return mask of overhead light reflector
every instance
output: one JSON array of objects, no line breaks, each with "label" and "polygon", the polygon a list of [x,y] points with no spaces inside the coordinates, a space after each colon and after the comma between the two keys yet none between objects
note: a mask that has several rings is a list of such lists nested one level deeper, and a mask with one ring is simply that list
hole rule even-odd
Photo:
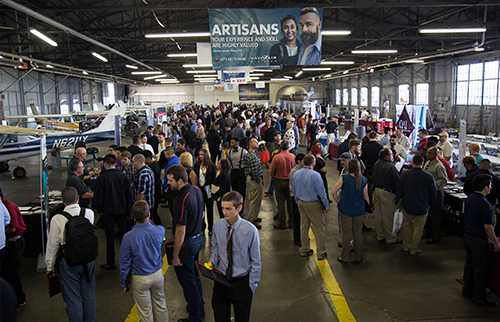
[{"label": "overhead light reflector", "polygon": [[405,60],[404,63],[413,64],[424,63],[424,60],[420,59],[408,59],[410,60]]},{"label": "overhead light reflector", "polygon": [[158,75],[163,73],[160,71],[140,71],[138,72],[131,72],[132,75]]},{"label": "overhead light reflector", "polygon": [[283,76],[283,78],[289,79],[293,79],[293,77],[289,76]]},{"label": "overhead light reflector", "polygon": [[137,66],[131,65],[126,64],[125,67],[131,69],[137,70],[139,68]]},{"label": "overhead light reflector", "polygon": [[179,53],[175,54],[168,54],[167,56],[172,58],[181,57],[196,57],[199,55],[196,53]]},{"label": "overhead light reflector", "polygon": [[303,73],[302,69],[301,72],[300,70],[297,74],[296,72],[295,78],[296,78],[300,77]]},{"label": "overhead light reflector", "polygon": [[349,70],[345,70],[344,72],[343,70],[343,75],[345,75],[349,73]]},{"label": "overhead light reflector", "polygon": [[83,73],[81,74],[88,75],[88,71],[87,73],[85,70],[81,72]]},{"label": "overhead light reflector", "polygon": [[352,32],[349,30],[323,30],[322,32],[321,30],[321,35],[324,36],[341,36],[350,35]]},{"label": "overhead light reflector", "polygon": [[482,33],[488,31],[486,30],[488,29],[480,27],[482,28],[425,28],[419,29],[419,33],[424,34],[439,34],[460,33]]},{"label": "overhead light reflector", "polygon": [[46,67],[47,68],[53,69],[55,67],[49,64],[47,64]]},{"label": "overhead light reflector", "polygon": [[251,71],[253,72],[251,73],[255,72],[266,73],[264,72],[270,73],[274,71],[271,69],[255,69]]},{"label": "overhead light reflector", "polygon": [[269,80],[274,81],[289,81],[289,79],[285,78],[272,78]]},{"label": "overhead light reflector", "polygon": [[145,37],[148,38],[182,38],[203,37],[209,37],[211,33],[207,32],[187,32],[183,33],[166,33],[146,34]]},{"label": "overhead light reflector", "polygon": [[30,31],[31,33],[47,43],[52,46],[57,47],[58,45],[56,42],[47,36],[35,29],[30,29]]},{"label": "overhead light reflector", "polygon": [[92,55],[98,59],[104,62],[108,62],[108,59],[99,54],[95,52],[92,52]]},{"label": "overhead light reflector", "polygon": [[398,50],[392,49],[374,49],[370,50],[367,49],[363,50],[352,50],[351,53],[354,54],[391,54],[398,53]]}]

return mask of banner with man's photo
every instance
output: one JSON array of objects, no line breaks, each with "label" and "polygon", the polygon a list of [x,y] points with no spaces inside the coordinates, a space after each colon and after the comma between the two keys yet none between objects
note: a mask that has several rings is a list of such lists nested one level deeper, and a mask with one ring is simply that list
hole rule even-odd
[{"label": "banner with man's photo", "polygon": [[310,65],[319,65],[321,61],[321,35],[323,12],[321,8],[306,7],[302,8],[254,9],[243,8],[235,9],[209,9],[209,21],[211,37],[212,57],[212,64],[215,69],[250,66],[255,67]]}]

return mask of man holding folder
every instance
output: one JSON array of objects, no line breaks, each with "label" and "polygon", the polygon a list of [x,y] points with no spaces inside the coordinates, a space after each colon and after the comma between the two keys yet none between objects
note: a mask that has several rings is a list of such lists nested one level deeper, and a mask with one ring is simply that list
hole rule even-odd
[{"label": "man holding folder", "polygon": [[214,224],[212,240],[212,247],[210,260],[215,269],[225,274],[227,285],[215,281],[212,299],[212,304],[214,312],[215,322],[231,322],[231,304],[234,308],[235,322],[249,322],[252,299],[261,277],[261,262],[259,234],[257,228],[250,222],[240,217],[243,203],[243,196],[234,190],[225,194],[222,199],[222,210],[225,217]]}]

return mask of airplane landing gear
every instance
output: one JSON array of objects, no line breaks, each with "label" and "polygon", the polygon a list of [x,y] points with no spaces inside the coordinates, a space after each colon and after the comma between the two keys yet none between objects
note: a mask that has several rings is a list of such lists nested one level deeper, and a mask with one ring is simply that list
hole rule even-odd
[{"label": "airplane landing gear", "polygon": [[14,178],[19,179],[26,177],[26,172],[25,168],[18,166],[13,170],[13,174]]},{"label": "airplane landing gear", "polygon": [[6,172],[10,169],[9,168],[8,162],[0,162],[0,173]]}]

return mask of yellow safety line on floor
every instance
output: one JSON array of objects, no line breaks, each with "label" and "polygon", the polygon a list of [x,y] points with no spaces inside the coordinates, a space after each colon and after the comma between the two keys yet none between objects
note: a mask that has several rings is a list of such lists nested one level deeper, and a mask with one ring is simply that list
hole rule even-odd
[{"label": "yellow safety line on floor", "polygon": [[[134,304],[129,313],[127,317],[124,322],[140,322],[140,320],[137,308],[135,304]],[[165,275],[168,270],[169,265],[168,264],[167,259],[164,255],[163,260],[163,262],[162,271]]]},{"label": "yellow safety line on floor", "polygon": [[[356,322],[356,320],[339,285],[331,268],[331,266],[327,259],[319,261],[314,254],[316,264],[319,270],[330,299],[339,322]],[[311,241],[311,247],[317,254],[317,250],[316,241],[314,235],[312,231],[310,231],[309,234]]]}]

